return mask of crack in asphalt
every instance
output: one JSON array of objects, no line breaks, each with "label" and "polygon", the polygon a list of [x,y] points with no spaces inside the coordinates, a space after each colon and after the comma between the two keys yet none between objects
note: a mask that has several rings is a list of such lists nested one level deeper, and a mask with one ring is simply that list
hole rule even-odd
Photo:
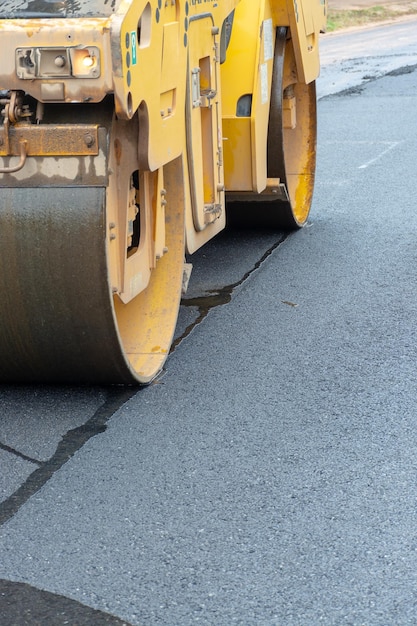
[{"label": "crack in asphalt", "polygon": [[40,466],[44,463],[43,462],[28,456],[9,446],[1,442],[0,443],[0,449],[13,455],[27,462]]},{"label": "crack in asphalt", "polygon": [[[110,389],[106,402],[100,406],[90,419],[82,425],[67,432],[62,438],[53,456],[46,462],[35,461],[26,457],[26,459],[39,465],[13,494],[0,503],[0,526],[10,520],[29,499],[43,487],[55,473],[91,438],[105,431],[107,422],[121,406],[141,389],[137,387]],[[19,453],[15,454],[25,457]],[[0,446],[4,449],[4,445]]]},{"label": "crack in asphalt", "polygon": [[197,326],[206,318],[211,309],[228,304],[231,300],[234,291],[240,286],[247,281],[250,276],[259,269],[266,260],[287,238],[292,233],[288,232],[283,232],[278,239],[262,256],[254,265],[251,269],[247,271],[241,279],[218,290],[209,290],[205,296],[194,297],[190,298],[182,298],[181,305],[187,307],[194,307],[198,308],[198,316],[173,343],[170,352],[172,354],[179,345],[192,331]]}]

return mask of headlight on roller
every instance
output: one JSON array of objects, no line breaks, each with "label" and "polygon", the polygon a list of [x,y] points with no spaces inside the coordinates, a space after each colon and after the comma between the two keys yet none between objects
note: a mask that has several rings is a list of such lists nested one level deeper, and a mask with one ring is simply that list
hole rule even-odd
[{"label": "headlight on roller", "polygon": [[72,69],[72,75],[76,78],[96,78],[100,76],[99,48],[90,47],[88,48],[74,48],[70,49],[70,54]]},{"label": "headlight on roller", "polygon": [[16,65],[16,75],[22,79],[47,78],[98,78],[100,75],[100,53],[98,47],[90,47],[52,48],[18,48],[15,53]]}]

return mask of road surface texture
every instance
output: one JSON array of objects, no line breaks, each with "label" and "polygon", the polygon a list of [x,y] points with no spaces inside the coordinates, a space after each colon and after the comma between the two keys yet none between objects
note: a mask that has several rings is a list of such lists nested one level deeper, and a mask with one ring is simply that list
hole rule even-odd
[{"label": "road surface texture", "polygon": [[417,16],[393,23],[361,28],[356,30],[338,31],[324,35],[320,41],[321,57],[321,70],[317,83],[318,98],[357,87],[402,67],[415,65],[417,61],[417,46],[416,42]]},{"label": "road surface texture", "polygon": [[[141,391],[22,388],[22,403],[18,404],[19,388],[6,387],[2,394],[1,447],[7,479],[0,511],[0,626],[83,624],[151,626],[230,625],[312,626],[319,625],[414,626],[417,622],[417,383],[415,375],[417,328],[416,233],[417,65],[398,66],[390,75],[366,78],[342,93],[323,97],[319,103],[319,149],[316,193],[310,223],[296,234],[268,239],[267,252],[242,276],[239,256],[255,257],[252,244],[260,234],[232,233],[214,244],[218,266],[225,264],[224,288],[218,303],[176,348],[162,377]],[[211,274],[210,251],[199,253],[195,277]],[[40,410],[44,419],[44,432],[28,436]]]}]

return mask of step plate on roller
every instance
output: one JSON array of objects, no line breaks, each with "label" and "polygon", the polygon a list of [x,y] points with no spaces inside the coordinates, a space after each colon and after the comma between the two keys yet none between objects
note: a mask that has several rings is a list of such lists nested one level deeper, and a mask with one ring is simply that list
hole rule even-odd
[{"label": "step plate on roller", "polygon": [[0,188],[0,288],[2,296],[0,304],[0,382],[88,383],[131,383],[135,382],[123,353],[117,331],[107,273],[105,234],[105,188],[96,187],[76,188]]},{"label": "step plate on roller", "polygon": [[97,155],[99,150],[98,139],[98,125],[33,125],[11,126],[6,133],[4,125],[0,129],[0,156],[18,156],[20,152],[20,141],[26,141],[27,156],[80,156]]}]

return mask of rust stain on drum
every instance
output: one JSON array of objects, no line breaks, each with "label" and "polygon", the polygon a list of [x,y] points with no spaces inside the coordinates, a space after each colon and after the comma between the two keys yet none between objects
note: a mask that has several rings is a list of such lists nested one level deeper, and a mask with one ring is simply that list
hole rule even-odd
[{"label": "rust stain on drum", "polygon": [[120,166],[122,151],[122,147],[121,143],[119,139],[115,139],[114,144],[115,154],[117,165]]}]

